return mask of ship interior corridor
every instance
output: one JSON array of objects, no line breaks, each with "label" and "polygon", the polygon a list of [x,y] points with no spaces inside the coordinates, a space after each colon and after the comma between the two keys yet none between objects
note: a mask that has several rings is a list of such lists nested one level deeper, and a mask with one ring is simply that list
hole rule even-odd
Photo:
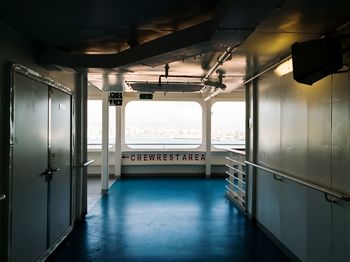
[{"label": "ship interior corridor", "polygon": [[0,262],[80,261],[175,262],[200,261],[216,262],[235,261],[349,262],[350,255],[350,0],[131,0],[125,1],[101,0],[0,0]]},{"label": "ship interior corridor", "polygon": [[154,262],[179,261],[268,261],[290,261],[282,252],[262,231],[252,224],[237,207],[224,197],[223,192],[225,181],[221,178],[137,178],[133,179],[123,179],[112,185],[108,195],[101,198],[92,209],[86,217],[86,221],[74,231],[57,251],[47,261],[119,261],[123,262],[142,261]]}]

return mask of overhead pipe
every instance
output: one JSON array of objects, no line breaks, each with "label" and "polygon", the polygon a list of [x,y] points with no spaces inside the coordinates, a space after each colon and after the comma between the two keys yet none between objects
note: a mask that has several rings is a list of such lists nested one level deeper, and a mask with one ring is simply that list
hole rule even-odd
[{"label": "overhead pipe", "polygon": [[[273,64],[269,66],[265,69],[261,71],[249,78],[244,80],[244,82],[240,85],[243,86],[244,86],[260,76],[274,69],[279,65],[288,60],[291,59],[292,56],[290,55],[286,57]],[[206,101],[214,97],[222,92],[222,90],[221,89],[217,89],[214,93],[208,95],[208,96],[203,100]]]},{"label": "overhead pipe", "polygon": [[161,80],[163,77],[168,78],[187,78],[198,79],[202,79],[202,76],[198,76],[184,75],[170,75],[164,74],[166,75],[160,75],[159,78],[158,85],[161,86],[162,84]]},{"label": "overhead pipe", "polygon": [[[232,55],[237,46],[233,47],[230,47],[226,48],[225,52],[224,52],[218,57],[216,61],[209,69],[205,75],[201,80],[201,82],[205,85],[208,81],[213,73],[221,66],[222,66],[225,61]],[[221,93],[222,89],[217,89],[215,92],[207,96],[204,100],[205,101],[207,101],[212,98]],[[202,93],[205,87],[204,88],[201,90]]]},{"label": "overhead pipe", "polygon": [[217,58],[216,62],[212,65],[204,76],[200,76],[180,75],[169,75],[169,68],[170,68],[168,64],[165,65],[165,73],[164,75],[160,75],[159,78],[158,85],[161,86],[161,79],[164,78],[171,78],[169,77],[178,78],[196,78],[201,79],[202,84],[206,84],[204,83],[209,80],[211,76],[232,54],[236,47],[237,46],[233,47],[229,47]]},{"label": "overhead pipe", "polygon": [[162,78],[190,78],[201,79],[201,83],[205,85],[205,84],[210,78],[213,73],[231,56],[233,52],[236,48],[236,46],[234,47],[229,47],[217,58],[216,62],[212,65],[204,76],[200,76],[182,75],[169,75],[169,68],[170,68],[168,64],[165,65],[165,74],[159,76],[159,78],[158,85],[161,86],[162,84]]},{"label": "overhead pipe", "polygon": [[219,74],[218,77],[218,82],[208,81],[210,80],[205,81],[203,84],[206,86],[212,86],[216,88],[216,89],[219,88],[223,90],[224,89],[226,89],[226,85],[222,83],[224,82],[223,81],[224,75],[223,77],[223,72],[221,69],[220,71],[218,70],[219,71],[218,74]]},{"label": "overhead pipe", "polygon": [[[135,84],[139,83],[144,84],[158,84],[158,82],[154,81],[135,80],[131,81],[125,81],[125,84],[128,86],[130,86],[130,84]],[[189,81],[185,82],[181,81],[168,81],[164,84],[191,84],[200,85],[203,84],[199,81]]]},{"label": "overhead pipe", "polygon": [[253,76],[245,80],[242,84],[242,86],[244,86],[260,76],[264,74],[273,69],[274,69],[279,65],[288,60],[292,58],[292,56],[290,55],[273,64],[267,68],[259,72]]},{"label": "overhead pipe", "polygon": [[193,78],[202,79],[202,76],[198,76],[184,75],[169,75],[169,70],[170,68],[168,64],[166,64],[164,68],[165,68],[165,73],[164,75],[160,75],[159,77],[158,86],[161,86],[162,84],[161,80],[163,77],[168,78]]},{"label": "overhead pipe", "polygon": [[212,74],[232,55],[234,50],[236,49],[236,45],[235,47],[228,47],[225,52],[224,52],[218,57],[216,62],[212,65],[202,79],[202,81],[203,85],[205,81],[209,80]]}]

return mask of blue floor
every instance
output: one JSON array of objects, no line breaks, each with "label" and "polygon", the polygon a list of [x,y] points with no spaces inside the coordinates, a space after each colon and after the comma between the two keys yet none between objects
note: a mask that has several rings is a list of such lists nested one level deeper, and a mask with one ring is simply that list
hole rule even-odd
[{"label": "blue floor", "polygon": [[94,207],[86,217],[86,222],[79,226],[53,255],[48,261],[148,261],[152,262],[177,261],[208,261],[212,262],[225,261],[289,261],[282,253],[257,227],[253,226],[239,210],[224,197],[225,179],[178,178],[148,178],[146,179],[126,179],[118,181],[111,187],[109,195],[102,198]]}]

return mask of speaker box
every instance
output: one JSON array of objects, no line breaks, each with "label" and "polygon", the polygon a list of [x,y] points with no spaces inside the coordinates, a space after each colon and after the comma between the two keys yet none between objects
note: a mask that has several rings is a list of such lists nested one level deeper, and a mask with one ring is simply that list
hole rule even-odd
[{"label": "speaker box", "polygon": [[292,56],[293,62],[293,75],[295,80],[300,83],[311,85],[321,79],[335,72],[343,67],[343,61],[341,44],[341,40],[338,38],[324,38],[320,39],[314,40],[298,43],[294,43],[291,47]]}]

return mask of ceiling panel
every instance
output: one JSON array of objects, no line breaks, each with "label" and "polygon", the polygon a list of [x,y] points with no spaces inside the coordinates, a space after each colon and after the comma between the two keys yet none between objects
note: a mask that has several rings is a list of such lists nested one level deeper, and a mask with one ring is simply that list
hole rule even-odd
[{"label": "ceiling panel", "polygon": [[57,47],[70,52],[86,52],[93,53],[100,52],[104,53],[119,52],[131,46],[143,43],[162,36],[191,26],[209,20],[213,14],[218,1],[214,0],[179,0],[175,1],[169,0],[140,0],[118,1],[108,0],[104,1],[98,0],[70,1],[66,0],[56,1],[43,1],[5,0],[1,2],[0,19],[8,24],[41,46]]},{"label": "ceiling panel", "polygon": [[[247,77],[254,74],[262,68],[283,58],[290,54],[290,48],[293,43],[316,39],[326,35],[332,35],[338,33],[337,28],[350,21],[350,1],[335,0],[337,1],[313,0],[308,1],[298,0],[292,0],[288,1],[284,1],[281,5],[276,7],[259,25],[256,29],[238,49],[236,53],[237,54],[246,56],[247,72]],[[234,60],[237,55],[234,55],[233,58]]]},{"label": "ceiling panel", "polygon": [[[185,59],[170,63],[169,75],[178,75],[203,76],[221,53],[217,51],[241,41],[243,41],[228,61],[222,67],[225,76],[224,83],[231,87],[235,86],[267,65],[284,57],[290,53],[290,47],[294,42],[320,38],[323,35],[330,35],[337,32],[338,27],[350,21],[350,0],[284,0],[255,1],[235,0],[228,1],[208,0],[153,0],[147,1],[141,0],[119,1],[108,0],[52,1],[43,0],[39,1],[3,0],[0,12],[0,18],[39,45],[58,47],[71,53],[116,53],[135,45],[144,43],[149,41],[207,21],[217,19],[218,26],[214,43],[199,45],[195,56],[189,51]],[[125,82],[139,81],[157,83],[160,74],[164,74],[164,57],[156,57],[140,60],[111,69],[89,69],[89,80],[100,88],[125,88]],[[170,78],[171,81],[187,83],[187,78]],[[184,90],[185,86],[177,87],[168,85],[168,90]],[[212,79],[216,79],[218,74],[214,73]]]}]

